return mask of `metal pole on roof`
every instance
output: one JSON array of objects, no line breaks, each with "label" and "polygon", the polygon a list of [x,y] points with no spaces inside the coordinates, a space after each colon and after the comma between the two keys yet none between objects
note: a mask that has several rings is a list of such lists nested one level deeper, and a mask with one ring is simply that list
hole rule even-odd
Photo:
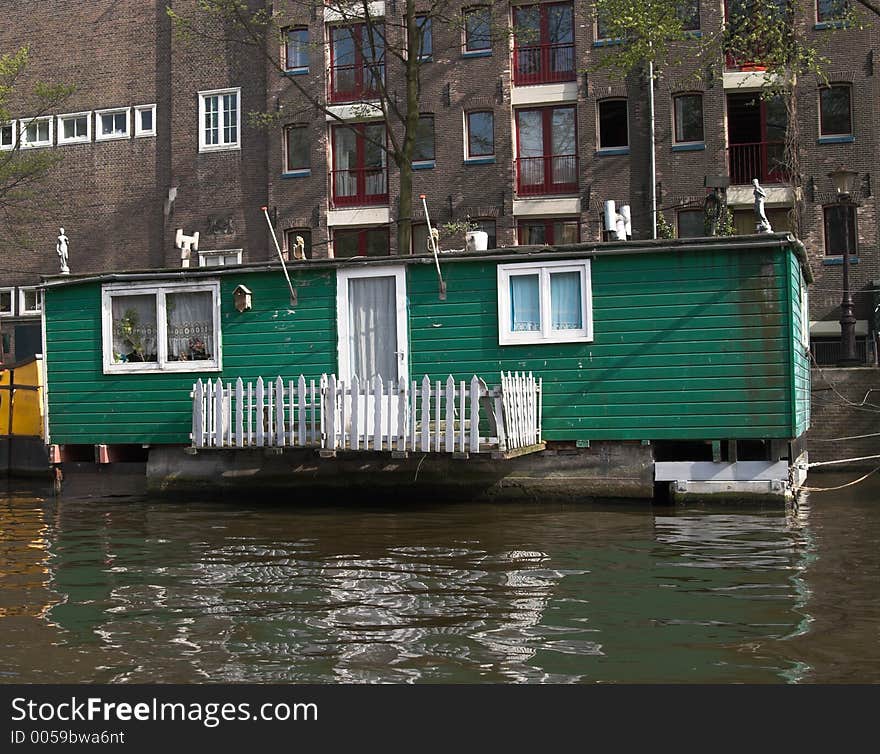
[{"label": "metal pole on roof", "polygon": [[290,278],[272,223],[268,213],[268,207],[264,206],[261,209],[267,221],[272,238],[290,291],[290,301],[292,306],[297,306],[297,295]]},{"label": "metal pole on roof", "polygon": [[435,265],[439,280],[439,300],[446,300],[446,284],[442,277],[441,268],[440,270],[437,242],[430,221],[426,200],[426,195],[421,194],[420,198],[422,202],[426,220],[429,241],[433,252]]}]

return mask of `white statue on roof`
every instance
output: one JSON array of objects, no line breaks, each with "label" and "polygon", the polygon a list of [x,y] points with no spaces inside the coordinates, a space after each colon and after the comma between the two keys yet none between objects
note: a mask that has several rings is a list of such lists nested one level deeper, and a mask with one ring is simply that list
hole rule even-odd
[{"label": "white statue on roof", "polygon": [[70,272],[68,265],[69,239],[65,234],[64,227],[59,228],[59,236],[57,237],[56,248],[56,253],[58,254],[60,262],[60,274],[69,274]]},{"label": "white statue on roof", "polygon": [[766,197],[766,193],[759,183],[757,177],[753,181],[755,202],[754,209],[756,220],[756,233],[773,233],[772,228],[766,216],[764,208]]}]

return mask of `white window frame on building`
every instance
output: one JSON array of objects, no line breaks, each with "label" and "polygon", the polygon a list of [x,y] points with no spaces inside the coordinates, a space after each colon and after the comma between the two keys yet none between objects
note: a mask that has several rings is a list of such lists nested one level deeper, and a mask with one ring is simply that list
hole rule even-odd
[{"label": "white window frame on building", "polygon": [[[303,74],[308,73],[310,64],[309,35],[309,30],[307,26],[298,25],[284,28],[282,32],[283,40],[281,47],[281,57],[285,72],[291,74]],[[300,35],[304,33],[305,38],[291,38],[292,34]],[[301,59],[291,61],[291,57]]]},{"label": "white window frame on building", "polygon": [[[46,147],[52,146],[53,142],[53,128],[54,120],[53,116],[41,116],[35,118],[19,120],[20,132],[20,145],[22,149]],[[27,132],[29,125],[45,123],[48,125],[48,138],[32,141],[28,139]]]},{"label": "white window frame on building", "polygon": [[[520,264],[505,264],[497,266],[498,318],[499,345],[589,342],[593,341],[593,325],[591,283],[591,260],[561,260]],[[581,328],[556,329],[552,327],[552,301],[551,274],[578,273],[580,277]],[[520,276],[538,276],[539,306],[539,329],[516,331],[511,327],[511,278]]]},{"label": "white window frame on building", "polygon": [[[140,105],[134,107],[134,136],[137,138],[148,137],[152,137],[156,136],[156,104],[150,104],[148,105]],[[151,114],[152,127],[148,129],[142,128],[142,115],[148,112]]]},{"label": "white window frame on building", "polygon": [[[57,120],[57,142],[59,145],[83,143],[87,143],[91,142],[91,111],[64,114],[56,116]],[[76,123],[83,120],[85,124],[85,134],[76,134],[72,137],[65,136],[65,124],[70,121]]]},{"label": "white window frame on building", "polygon": [[14,149],[16,144],[16,135],[17,123],[13,120],[0,124],[0,151],[8,151]]},{"label": "white window frame on building", "polygon": [[[199,152],[237,150],[241,149],[241,87],[203,91],[198,92],[199,102],[198,111]],[[206,106],[207,100],[217,98],[217,143],[211,142],[207,139],[206,116],[208,111]],[[236,98],[235,120],[234,127],[235,139],[228,139],[226,133],[231,127],[226,109],[222,107],[223,97],[234,94]],[[210,131],[214,130],[213,125]]]},{"label": "white window frame on building", "polygon": [[[102,287],[102,350],[103,372],[109,374],[168,372],[213,372],[222,370],[222,340],[220,332],[221,321],[220,284],[217,279],[198,283],[163,283],[138,285],[124,284],[109,284]],[[168,353],[166,295],[171,294],[211,292],[212,296],[213,359],[193,360],[168,360]],[[115,296],[156,296],[156,334],[157,360],[153,362],[119,362],[114,360],[112,309],[112,301]]]},{"label": "white window frame on building", "polygon": [[[95,141],[105,141],[129,139],[131,135],[131,127],[130,108],[126,107],[124,108],[112,108],[95,111]],[[104,127],[104,116],[113,116],[113,130],[110,132],[105,132]],[[116,130],[117,116],[124,115],[125,128],[124,132]]]},{"label": "white window frame on building", "polygon": [[[24,286],[18,288],[18,312],[19,316],[37,316],[42,313],[43,305],[43,290],[38,286]],[[28,298],[33,295],[32,301],[28,301]],[[33,305],[29,306],[30,302]]]},{"label": "white window frame on building", "polygon": [[0,289],[0,317],[11,317],[15,316],[15,287],[4,287]]},{"label": "white window frame on building", "polygon": [[[495,136],[495,125],[494,110],[487,108],[478,108],[476,109],[463,111],[464,137],[464,159],[466,164],[494,163],[496,151]],[[492,119],[492,150],[491,154],[471,154],[470,147],[470,137],[471,133],[470,116],[478,114],[489,114]]]},{"label": "white window frame on building", "polygon": [[239,265],[242,263],[243,249],[227,249],[223,250],[199,250],[198,255],[199,267],[217,267]]}]

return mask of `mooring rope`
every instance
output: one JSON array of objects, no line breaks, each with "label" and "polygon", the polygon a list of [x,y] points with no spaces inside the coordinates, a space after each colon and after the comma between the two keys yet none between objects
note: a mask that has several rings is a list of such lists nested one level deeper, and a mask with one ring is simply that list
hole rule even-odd
[{"label": "mooring rope", "polygon": [[799,487],[797,491],[818,492],[824,492],[840,490],[857,484],[863,481],[878,471],[880,471],[880,465],[878,467],[855,480],[842,485],[828,488],[820,488],[804,486]]}]

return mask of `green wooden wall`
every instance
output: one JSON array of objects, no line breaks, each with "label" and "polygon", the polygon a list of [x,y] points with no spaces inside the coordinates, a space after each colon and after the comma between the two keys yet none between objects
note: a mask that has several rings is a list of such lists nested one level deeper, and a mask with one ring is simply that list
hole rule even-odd
[{"label": "green wooden wall", "polygon": [[[772,248],[684,251],[597,257],[592,262],[594,343],[498,346],[495,260],[485,259],[443,264],[449,294],[445,302],[438,301],[436,273],[431,265],[419,264],[407,268],[411,378],[468,378],[475,373],[494,384],[501,370],[529,370],[544,379],[544,432],[546,440],[794,438],[807,425],[809,369],[793,362],[792,336],[799,331],[790,291],[798,264],[790,249]],[[53,443],[189,443],[191,407],[189,392],[198,374],[104,375],[101,368],[100,283],[95,282],[50,288],[45,295],[51,439]],[[300,303],[292,312],[281,272],[242,271],[221,277],[224,380],[321,375],[336,370],[335,270],[313,268],[295,272]],[[232,290],[242,282],[253,291],[254,309],[241,315],[232,308]]]},{"label": "green wooden wall", "polygon": [[788,260],[789,274],[789,291],[791,314],[791,359],[793,370],[793,395],[795,418],[795,429],[794,436],[799,436],[810,428],[811,375],[809,359],[807,352],[808,343],[802,344],[802,324],[808,332],[809,323],[802,320],[809,317],[807,302],[801,299],[801,288],[804,283],[802,270],[796,257],[791,253]]}]

